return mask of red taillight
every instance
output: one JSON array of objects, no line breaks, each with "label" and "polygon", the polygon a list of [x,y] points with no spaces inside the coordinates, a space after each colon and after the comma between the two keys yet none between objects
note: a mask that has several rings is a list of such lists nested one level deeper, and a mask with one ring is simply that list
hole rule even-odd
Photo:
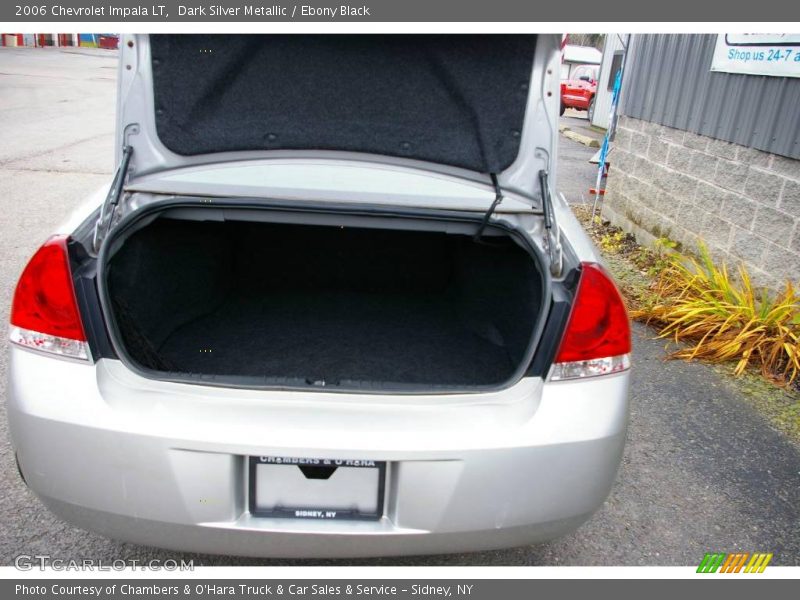
[{"label": "red taillight", "polygon": [[86,339],[76,301],[68,258],[66,236],[56,236],[49,239],[33,256],[23,271],[16,288],[11,309],[12,340],[23,345],[56,353],[85,358]]},{"label": "red taillight", "polygon": [[582,263],[581,275],[572,309],[562,341],[555,360],[556,364],[570,364],[570,369],[560,368],[558,378],[584,377],[622,370],[629,366],[629,354],[631,350],[630,323],[621,295],[610,277],[600,265],[593,263]]}]

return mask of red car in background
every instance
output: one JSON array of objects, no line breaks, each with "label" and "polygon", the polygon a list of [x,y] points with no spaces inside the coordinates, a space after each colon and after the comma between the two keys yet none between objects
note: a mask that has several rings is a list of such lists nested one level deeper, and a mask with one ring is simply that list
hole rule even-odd
[{"label": "red car in background", "polygon": [[599,69],[599,65],[579,65],[574,67],[569,78],[561,81],[561,95],[560,114],[563,115],[566,108],[588,111],[589,122],[593,117],[594,105]]}]

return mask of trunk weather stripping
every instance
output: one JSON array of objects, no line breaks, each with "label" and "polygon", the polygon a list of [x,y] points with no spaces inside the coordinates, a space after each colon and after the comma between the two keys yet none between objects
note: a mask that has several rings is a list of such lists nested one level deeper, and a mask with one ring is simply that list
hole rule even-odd
[{"label": "trunk weather stripping", "polygon": [[496,208],[502,201],[503,199],[502,191],[499,184],[497,176],[495,173],[490,173],[490,177],[495,191],[495,198],[491,205],[485,214],[481,223],[473,238],[474,242],[480,242],[482,237],[483,232]]},{"label": "trunk weather stripping", "polygon": [[555,220],[555,214],[553,207],[548,178],[548,172],[545,170],[539,170],[539,179],[541,191],[545,233],[544,238],[544,243],[550,262],[550,271],[552,276],[556,277],[560,277],[563,267],[563,259],[562,248],[560,240],[560,231]]},{"label": "trunk weather stripping", "polygon": [[120,164],[116,172],[110,188],[101,208],[101,211],[95,226],[93,241],[93,249],[97,252],[103,240],[111,228],[115,211],[120,199],[133,151],[133,147],[129,145],[125,145],[122,150],[122,156]]}]

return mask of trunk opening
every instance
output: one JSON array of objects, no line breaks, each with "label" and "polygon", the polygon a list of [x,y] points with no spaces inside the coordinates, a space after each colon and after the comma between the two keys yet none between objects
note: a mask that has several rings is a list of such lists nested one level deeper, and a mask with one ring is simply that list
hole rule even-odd
[{"label": "trunk opening", "polygon": [[309,225],[233,220],[230,210],[223,221],[184,220],[165,213],[115,240],[115,250],[106,261],[106,308],[120,353],[143,372],[162,378],[251,386],[373,390],[462,390],[501,386],[511,382],[530,359],[530,346],[540,319],[544,279],[535,259],[503,230],[494,227],[485,243],[475,243],[468,234],[349,226]]}]

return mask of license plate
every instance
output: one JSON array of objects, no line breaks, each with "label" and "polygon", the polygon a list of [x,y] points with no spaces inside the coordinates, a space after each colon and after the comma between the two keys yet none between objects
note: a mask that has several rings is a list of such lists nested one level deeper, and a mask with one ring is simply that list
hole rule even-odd
[{"label": "license plate", "polygon": [[383,512],[386,466],[385,462],[366,460],[313,459],[269,456],[249,457],[249,512],[256,517],[271,517],[328,520],[334,519],[373,520],[379,519]]}]

